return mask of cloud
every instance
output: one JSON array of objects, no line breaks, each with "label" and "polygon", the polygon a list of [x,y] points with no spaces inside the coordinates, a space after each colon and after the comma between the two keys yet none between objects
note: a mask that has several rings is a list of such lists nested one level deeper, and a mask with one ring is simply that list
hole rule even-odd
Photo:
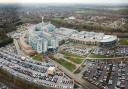
[{"label": "cloud", "polygon": [[128,3],[128,0],[0,0],[0,3],[101,3],[99,4],[106,3],[118,3],[116,4],[121,3]]}]

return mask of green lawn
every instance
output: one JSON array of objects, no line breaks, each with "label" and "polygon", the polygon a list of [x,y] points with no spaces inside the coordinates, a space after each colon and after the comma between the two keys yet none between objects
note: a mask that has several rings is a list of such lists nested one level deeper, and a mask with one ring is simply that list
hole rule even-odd
[{"label": "green lawn", "polygon": [[66,59],[67,59],[77,64],[83,63],[81,62],[85,59],[83,58],[85,57],[81,56],[67,52],[62,52],[62,53]]},{"label": "green lawn", "polygon": [[64,56],[65,58],[73,62],[78,64],[83,63],[81,62],[85,59],[78,57],[68,56]]},{"label": "green lawn", "polygon": [[119,41],[120,45],[128,45],[128,39],[122,39]]},{"label": "green lawn", "polygon": [[78,55],[70,53],[71,52],[66,52],[62,51],[61,53],[67,56],[71,56],[76,57],[83,58],[83,56]]},{"label": "green lawn", "polygon": [[73,73],[77,74],[81,72],[81,70],[79,68]]},{"label": "green lawn", "polygon": [[43,55],[42,54],[39,54],[35,55],[32,57],[33,59],[38,61],[42,61]]},{"label": "green lawn", "polygon": [[99,55],[91,54],[87,57],[94,58],[111,58],[111,56],[103,56]]},{"label": "green lawn", "polygon": [[63,19],[58,17],[54,17],[56,18],[53,18],[53,20],[57,20],[62,21]]},{"label": "green lawn", "polygon": [[58,59],[60,60],[56,60],[57,62],[66,68],[71,71],[72,71],[77,67],[73,64],[68,62],[63,59]]}]

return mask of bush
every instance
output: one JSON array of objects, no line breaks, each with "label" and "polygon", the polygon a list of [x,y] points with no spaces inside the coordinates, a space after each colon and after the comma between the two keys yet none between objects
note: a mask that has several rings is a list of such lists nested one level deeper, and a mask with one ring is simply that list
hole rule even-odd
[{"label": "bush", "polygon": [[13,42],[13,39],[5,35],[6,36],[1,36],[0,39],[0,47],[1,47]]}]

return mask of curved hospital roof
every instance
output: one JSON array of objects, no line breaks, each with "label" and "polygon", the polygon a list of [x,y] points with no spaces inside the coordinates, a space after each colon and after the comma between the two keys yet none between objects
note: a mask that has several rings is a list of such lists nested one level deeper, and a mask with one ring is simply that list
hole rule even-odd
[{"label": "curved hospital roof", "polygon": [[105,35],[102,39],[102,40],[99,41],[101,42],[111,42],[118,39],[117,36],[111,35]]}]

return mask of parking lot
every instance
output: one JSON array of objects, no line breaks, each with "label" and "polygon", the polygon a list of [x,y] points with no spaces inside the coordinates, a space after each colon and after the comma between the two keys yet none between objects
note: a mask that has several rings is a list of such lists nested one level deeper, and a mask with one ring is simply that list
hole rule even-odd
[{"label": "parking lot", "polygon": [[[60,47],[62,51],[63,49],[64,51],[72,53],[78,55],[82,56],[86,56],[92,49],[91,47],[84,47],[77,45],[73,44],[69,43],[71,44],[66,44]],[[77,46],[77,47],[76,48],[76,46]]]},{"label": "parking lot", "polygon": [[85,66],[85,70],[83,74],[83,78],[86,80],[87,80],[97,86],[101,88],[102,89],[128,89],[128,62],[124,62],[120,61],[121,62],[117,61],[119,62],[110,62],[100,61],[102,60],[98,61],[99,60],[92,61],[88,60],[85,62],[86,68]]},{"label": "parking lot", "polygon": [[54,75],[49,75],[48,72],[48,68],[51,67],[55,67],[55,65],[51,62],[49,61],[48,63],[44,62],[40,62],[32,60],[30,59],[32,58],[26,59],[24,60],[23,58],[13,53],[11,53],[7,51],[3,50],[0,50],[0,66],[2,69],[7,71],[15,76],[17,76],[31,82],[33,81],[35,83],[41,85],[53,87],[65,89],[70,88],[68,89],[73,89],[74,85],[74,81],[68,77],[61,71],[58,69],[56,69],[56,73],[55,71]]},{"label": "parking lot", "polygon": [[14,43],[10,43],[12,44],[9,44],[5,46],[0,48],[2,50],[8,50],[8,52],[17,54],[17,51],[15,46]]},{"label": "parking lot", "polygon": [[[41,62],[34,60],[33,59],[29,57],[24,59],[24,57],[20,55],[18,55],[18,53],[14,44],[13,42],[12,44],[10,44],[4,47],[0,48],[0,68],[2,68],[2,69],[7,71],[12,74],[12,75],[17,76],[30,82],[33,82],[37,84],[46,86],[51,87],[66,89],[69,88],[69,89],[73,89],[74,87],[74,81],[71,79],[60,70],[57,67],[54,63],[49,60],[47,61],[49,62]],[[25,24],[23,25],[22,25],[17,28],[18,30],[7,34],[9,37],[17,39],[20,35],[24,34],[25,31],[27,31],[29,26],[33,24]],[[49,67],[56,67],[55,73],[53,75],[49,75],[48,72]]]},{"label": "parking lot", "polygon": [[93,52],[94,54],[104,56],[118,57],[123,56],[128,56],[128,47],[119,47],[114,49],[100,48],[96,48]]}]

